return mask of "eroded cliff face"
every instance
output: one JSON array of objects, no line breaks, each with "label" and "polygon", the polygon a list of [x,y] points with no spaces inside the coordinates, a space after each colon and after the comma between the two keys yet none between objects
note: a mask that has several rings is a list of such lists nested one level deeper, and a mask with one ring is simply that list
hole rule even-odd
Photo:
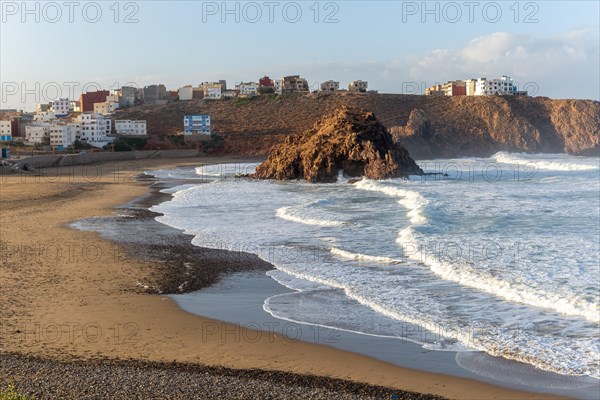
[{"label": "eroded cliff face", "polygon": [[586,100],[553,100],[541,98],[479,97],[458,97],[429,101],[424,107],[413,109],[405,125],[397,126],[390,129],[395,139],[406,147],[416,159],[436,157],[487,156],[499,151],[542,153],[567,153],[577,155],[598,155],[600,131],[600,103]]},{"label": "eroded cliff face", "polygon": [[282,144],[274,149],[266,161],[257,167],[254,177],[261,179],[277,179],[282,180],[303,179],[310,182],[336,182],[340,168],[348,176],[354,177],[363,176],[374,179],[405,176],[412,174],[423,174],[421,170],[403,147],[396,144],[385,127],[378,121],[373,113],[358,109],[343,106],[332,115],[323,118],[310,129],[301,134],[288,136]]},{"label": "eroded cliff face", "polygon": [[593,155],[599,153],[600,119],[600,102],[588,100],[556,100],[538,97],[506,97],[502,96],[468,97],[433,97],[429,96],[340,92],[329,94],[305,96],[262,96],[243,103],[227,100],[216,101],[200,100],[181,101],[159,106],[144,106],[118,111],[116,119],[147,119],[151,141],[161,135],[173,135],[182,130],[182,119],[184,114],[207,113],[212,117],[213,129],[226,139],[220,153],[259,156],[266,156],[272,148],[284,142],[288,136],[305,131],[325,115],[330,115],[341,106],[357,107],[373,112],[398,142],[408,149],[412,157],[419,159],[435,157],[488,156],[498,151],[567,153],[579,155]]}]

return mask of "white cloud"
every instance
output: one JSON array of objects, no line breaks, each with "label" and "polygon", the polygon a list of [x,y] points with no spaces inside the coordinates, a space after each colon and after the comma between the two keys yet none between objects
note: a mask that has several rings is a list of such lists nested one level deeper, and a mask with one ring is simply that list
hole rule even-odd
[{"label": "white cloud", "polygon": [[415,82],[422,88],[439,82],[477,77],[496,77],[509,74],[522,87],[529,82],[529,88],[539,87],[539,91],[534,94],[558,98],[587,98],[599,100],[600,85],[599,78],[600,68],[599,43],[596,35],[592,31],[580,30],[558,36],[539,38],[528,35],[499,32],[474,38],[460,47],[449,49],[437,49],[427,53],[419,54],[377,62],[367,61],[352,63],[330,62],[309,62],[299,65],[284,65],[271,69],[274,76],[280,76],[298,72],[312,81],[321,81],[329,79],[340,80],[342,86],[355,79],[369,80],[369,87],[384,92],[402,92],[402,88],[408,83]]}]

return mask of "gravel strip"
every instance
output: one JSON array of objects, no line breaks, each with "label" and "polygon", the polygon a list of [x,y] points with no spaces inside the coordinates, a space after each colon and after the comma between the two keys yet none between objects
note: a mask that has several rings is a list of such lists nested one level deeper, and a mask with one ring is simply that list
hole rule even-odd
[{"label": "gravel strip", "polygon": [[442,399],[437,396],[420,394],[337,379],[307,375],[257,370],[241,370],[182,363],[165,363],[107,359],[60,361],[45,358],[7,353],[0,355],[0,388],[5,389],[10,382],[15,385],[18,392],[40,399],[328,399],[404,399],[417,400]]}]

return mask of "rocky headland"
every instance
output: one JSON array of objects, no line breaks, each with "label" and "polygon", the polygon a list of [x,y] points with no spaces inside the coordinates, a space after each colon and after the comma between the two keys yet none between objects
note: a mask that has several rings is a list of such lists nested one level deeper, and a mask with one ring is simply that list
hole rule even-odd
[{"label": "rocky headland", "polygon": [[341,169],[346,176],[353,177],[363,176],[374,179],[408,176],[410,174],[422,174],[423,172],[410,156],[405,148],[395,142],[390,134],[373,113],[364,110],[342,106],[331,115],[324,117],[311,128],[302,133],[289,136],[271,152],[267,160],[256,168],[255,178],[284,180],[301,179],[311,182],[335,182]]}]

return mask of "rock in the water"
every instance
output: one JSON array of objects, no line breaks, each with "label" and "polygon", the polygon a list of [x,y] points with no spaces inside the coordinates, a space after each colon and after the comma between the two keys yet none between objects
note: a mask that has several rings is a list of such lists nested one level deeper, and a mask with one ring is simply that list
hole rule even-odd
[{"label": "rock in the water", "polygon": [[325,117],[304,133],[290,136],[270,154],[267,160],[257,167],[254,177],[262,179],[276,179],[280,180],[303,179],[310,182],[336,182],[340,168],[348,176],[363,176],[373,179],[380,179],[422,174],[423,172],[409,155],[405,148],[395,143],[388,131],[376,118],[373,113],[354,108],[342,107],[332,115]]}]

